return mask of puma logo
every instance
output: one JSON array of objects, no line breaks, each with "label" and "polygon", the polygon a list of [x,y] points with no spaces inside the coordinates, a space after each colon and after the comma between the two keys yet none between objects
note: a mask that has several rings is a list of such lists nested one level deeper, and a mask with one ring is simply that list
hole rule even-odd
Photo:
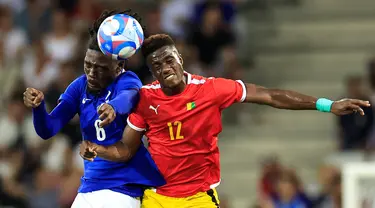
[{"label": "puma logo", "polygon": [[156,115],[158,114],[157,110],[160,105],[156,105],[158,106],[156,108],[151,105],[150,104],[149,109],[150,109],[154,111],[155,111]]}]

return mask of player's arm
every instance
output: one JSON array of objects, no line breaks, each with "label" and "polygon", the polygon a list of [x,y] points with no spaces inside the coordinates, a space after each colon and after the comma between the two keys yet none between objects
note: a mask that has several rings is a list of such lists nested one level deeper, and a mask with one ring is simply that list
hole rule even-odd
[{"label": "player's arm", "polygon": [[275,89],[271,89],[260,86],[253,84],[245,83],[246,91],[246,96],[244,102],[249,103],[254,103],[267,105],[271,106],[275,108],[295,110],[316,110],[316,103],[318,99],[315,97],[302,94],[297,92],[286,90]]},{"label": "player's arm", "polygon": [[[96,144],[90,143],[87,148],[80,148],[84,150],[83,152],[81,149],[81,156],[85,159],[91,160],[97,156],[110,161],[115,161],[119,162],[120,161],[124,162],[130,160],[136,153],[138,149],[142,144],[141,140],[145,132],[146,128],[146,122],[142,116],[141,117],[141,112],[144,107],[142,107],[142,100],[138,104],[134,111],[129,116],[127,120],[128,125],[126,127],[122,136],[122,139],[113,145],[109,146],[101,146]],[[93,155],[93,153],[97,155]]]},{"label": "player's arm", "polygon": [[296,110],[319,110],[325,112],[331,112],[337,115],[342,115],[350,113],[357,111],[362,115],[364,115],[364,110],[360,107],[366,107],[370,106],[369,102],[361,100],[353,99],[346,99],[337,101],[333,101],[323,98],[318,99],[318,98],[289,90],[275,89],[271,89],[260,86],[253,84],[245,83],[246,91],[246,96],[244,102],[251,103],[263,104],[271,106],[275,108],[283,109]]},{"label": "player's arm", "polygon": [[102,121],[98,126],[103,127],[113,122],[116,117],[117,114],[122,115],[129,114],[136,104],[139,98],[138,91],[137,89],[130,89],[128,90],[123,90],[112,100],[107,103],[104,103],[98,107],[98,111],[99,117]]},{"label": "player's arm", "polygon": [[24,94],[24,104],[28,107],[32,108],[33,116],[33,121],[36,132],[40,137],[44,139],[48,139],[57,134],[61,129],[65,125],[75,116],[78,111],[79,106],[80,90],[80,77],[70,84],[66,90],[61,96],[59,100],[59,103],[49,114],[46,110],[44,99],[44,94],[40,91],[33,88],[27,88]]},{"label": "player's arm", "polygon": [[26,106],[32,107],[33,119],[33,123],[37,134],[43,139],[48,139],[52,137],[58,133],[64,125],[66,125],[74,116],[77,112],[73,105],[71,105],[67,100],[63,100],[53,109],[51,113],[47,112],[44,100],[44,96],[42,92],[32,88],[27,88],[24,94],[24,101]]},{"label": "player's arm", "polygon": [[[142,143],[141,140],[143,136],[144,132],[134,130],[134,129],[129,126],[128,125],[125,129],[121,140],[114,144],[109,146],[103,146],[90,143],[87,145],[93,146],[92,150],[97,153],[96,157],[97,156],[106,160],[118,162],[125,162],[131,159],[136,153],[138,149]],[[90,157],[86,157],[85,154],[81,150],[81,154],[85,159]]]},{"label": "player's arm", "polygon": [[116,89],[116,97],[107,103],[102,104],[98,109],[99,118],[103,121],[98,126],[103,127],[111,123],[115,118],[117,114],[121,115],[125,115],[130,113],[137,103],[139,98],[139,94],[138,94],[140,87],[141,89],[142,84],[138,78],[131,78],[127,79],[123,78],[118,82]]},{"label": "player's arm", "polygon": [[129,114],[138,102],[139,96],[139,90],[142,86],[142,84],[138,77],[133,73],[129,72],[127,72],[127,74],[121,79],[119,81],[116,87],[116,90],[117,96],[108,103],[109,104],[114,108],[115,112],[121,115]]},{"label": "player's arm", "polygon": [[130,112],[135,106],[137,102],[139,97],[138,94],[138,89],[127,89],[125,90],[121,90],[119,94],[112,100],[108,102],[114,109],[115,112],[121,115],[129,114]]},{"label": "player's arm", "polygon": [[214,78],[212,81],[214,89],[216,93],[216,101],[221,109],[228,107],[234,103],[239,102],[254,103],[272,106],[274,108],[294,110],[318,110],[324,112],[331,112],[337,115],[343,115],[359,111],[364,116],[364,112],[361,107],[366,107],[370,106],[368,101],[353,99],[345,99],[337,101],[333,101],[323,98],[318,98],[289,90],[275,89],[271,89],[237,80],[238,81],[220,78]]}]

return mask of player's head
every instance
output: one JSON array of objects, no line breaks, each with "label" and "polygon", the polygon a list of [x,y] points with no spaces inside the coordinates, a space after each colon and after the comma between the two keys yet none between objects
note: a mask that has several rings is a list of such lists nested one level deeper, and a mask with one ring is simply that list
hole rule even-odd
[{"label": "player's head", "polygon": [[92,26],[89,30],[90,37],[88,45],[88,49],[86,52],[84,63],[84,70],[87,77],[88,89],[92,91],[99,91],[107,87],[121,72],[125,65],[125,61],[120,61],[114,60],[109,56],[102,53],[99,47],[97,39],[97,35],[99,28],[101,24],[106,18],[116,14],[125,14],[131,16],[137,20],[141,24],[140,18],[137,13],[132,13],[131,10],[121,11],[114,10],[110,11],[106,11],[101,14],[99,18],[95,20]]},{"label": "player's head", "polygon": [[181,56],[175,46],[174,42],[170,36],[165,34],[157,34],[151,36],[144,40],[141,50],[143,55],[146,60],[147,64],[155,78],[159,81],[162,86],[168,88],[173,88],[184,82],[183,60]]}]

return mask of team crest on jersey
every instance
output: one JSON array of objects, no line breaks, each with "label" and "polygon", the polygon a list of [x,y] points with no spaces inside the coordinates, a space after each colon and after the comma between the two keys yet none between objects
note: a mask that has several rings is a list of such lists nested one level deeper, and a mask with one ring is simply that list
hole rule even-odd
[{"label": "team crest on jersey", "polygon": [[196,103],[194,102],[191,102],[187,103],[186,107],[187,105],[187,109],[188,111],[193,109],[196,108]]}]

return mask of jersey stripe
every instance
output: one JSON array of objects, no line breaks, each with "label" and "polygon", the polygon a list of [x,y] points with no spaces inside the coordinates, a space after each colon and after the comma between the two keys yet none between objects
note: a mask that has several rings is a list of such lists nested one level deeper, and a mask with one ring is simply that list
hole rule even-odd
[{"label": "jersey stripe", "polygon": [[191,82],[191,84],[200,85],[198,84],[203,84],[207,81],[204,79],[199,79],[201,80],[197,79],[192,79]]},{"label": "jersey stripe", "polygon": [[157,89],[161,88],[160,84],[155,84],[157,85],[148,85],[142,86],[142,88],[147,89]]},{"label": "jersey stripe", "polygon": [[146,131],[146,129],[144,128],[140,128],[136,126],[130,122],[129,118],[128,116],[127,121],[128,125],[133,129],[140,132],[142,131]]},{"label": "jersey stripe", "polygon": [[214,184],[210,185],[211,190],[212,189],[215,188],[219,186],[221,182],[221,179],[220,181]]},{"label": "jersey stripe", "polygon": [[[207,81],[204,79],[192,79],[192,76],[189,72],[188,74],[185,70],[184,74],[187,75],[187,84],[194,84],[196,85],[203,84]],[[142,86],[142,88],[147,89],[160,89],[161,87],[161,85],[159,84],[152,84],[148,85]]]},{"label": "jersey stripe", "polygon": [[244,102],[246,98],[246,87],[243,81],[241,80],[235,80],[240,83],[243,89],[242,96],[240,102]]}]

